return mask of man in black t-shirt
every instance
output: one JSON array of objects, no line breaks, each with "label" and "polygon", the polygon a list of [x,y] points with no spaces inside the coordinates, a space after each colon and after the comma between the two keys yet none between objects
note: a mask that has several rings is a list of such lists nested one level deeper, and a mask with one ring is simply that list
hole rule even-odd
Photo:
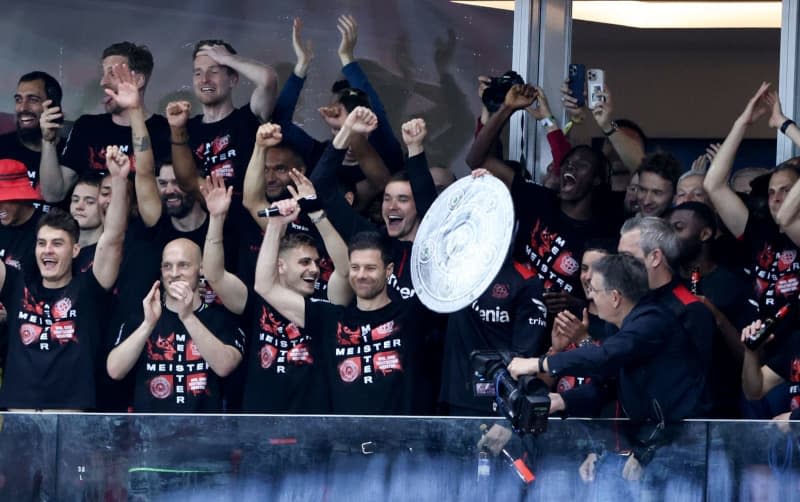
[{"label": "man in black t-shirt", "polygon": [[[432,411],[425,409],[427,403],[420,365],[423,361],[425,316],[421,315],[423,308],[418,300],[393,301],[387,293],[387,280],[393,267],[385,238],[374,232],[358,233],[348,245],[349,269],[348,282],[357,300],[346,307],[306,298],[282,286],[276,279],[275,269],[281,232],[296,216],[298,209],[294,200],[284,200],[273,204],[281,211],[281,216],[272,218],[266,232],[261,252],[255,288],[274,309],[299,327],[315,334],[321,342],[327,377],[330,387],[332,411],[336,413],[363,414],[423,414]],[[329,290],[335,287],[335,282],[330,282]]]},{"label": "man in black t-shirt", "polygon": [[536,356],[546,334],[546,308],[542,300],[543,286],[541,280],[535,277],[525,279],[514,269],[511,259],[507,261],[485,292],[468,306],[457,312],[450,314],[447,325],[443,360],[441,402],[448,403],[450,415],[494,415],[492,408],[494,401],[490,396],[478,394],[475,389],[470,354],[476,350],[493,350],[506,351],[518,356],[529,357]]},{"label": "man in black t-shirt", "polygon": [[[20,77],[14,97],[16,118],[16,130],[0,136],[0,159],[15,159],[25,164],[29,181],[35,189],[39,183],[39,169],[43,141],[57,141],[57,136],[44,138],[40,126],[40,119],[46,104],[56,107],[60,106],[62,95],[61,86],[55,78],[45,72],[33,71]],[[63,144],[59,144],[58,149],[63,148]]]},{"label": "man in black t-shirt", "polygon": [[[784,124],[779,102],[767,83],[763,83],[736,120],[713,160],[705,177],[703,185],[722,221],[733,236],[750,244],[750,269],[753,280],[753,289],[759,304],[760,316],[765,317],[772,315],[784,305],[790,303],[795,305],[800,287],[800,249],[793,240],[800,242],[800,225],[795,213],[798,206],[783,208],[791,189],[800,177],[800,173],[793,165],[783,165],[773,170],[769,177],[768,196],[769,217],[760,217],[755,211],[751,211],[729,185],[728,181],[736,153],[748,127],[764,116],[769,116],[769,126],[777,128]],[[768,102],[773,99],[771,117]]]},{"label": "man in black t-shirt", "polygon": [[83,273],[90,269],[93,261],[97,243],[103,232],[103,212],[98,202],[101,179],[99,175],[91,173],[81,178],[74,187],[70,199],[70,213],[78,223],[80,230],[79,244],[81,249],[79,255],[76,259],[77,271]]},{"label": "man in black t-shirt", "polygon": [[106,292],[111,289],[118,275],[128,211],[127,196],[127,176],[130,167],[129,158],[116,147],[108,146],[106,154],[113,185],[113,194],[107,213],[103,235],[99,239],[91,273],[73,275],[73,262],[79,252],[79,227],[70,215],[55,208],[42,217],[38,225],[36,245],[36,259],[38,274],[26,274],[0,264],[0,299],[9,310],[17,313],[9,322],[9,350],[4,382],[0,392],[0,407],[18,409],[91,409],[95,407],[95,366],[98,348],[102,338],[102,316],[106,303]]},{"label": "man in black t-shirt", "polygon": [[493,156],[493,147],[505,124],[514,112],[532,105],[539,95],[533,86],[514,85],[508,92],[503,104],[477,135],[466,160],[471,169],[484,168],[506,183],[511,192],[519,225],[514,245],[513,257],[520,272],[529,275],[538,275],[552,291],[545,294],[544,299],[550,313],[554,315],[566,309],[581,310],[585,305],[579,278],[580,261],[586,240],[614,237],[621,225],[623,208],[622,197],[610,194],[605,188],[606,161],[603,155],[586,145],[575,146],[565,155],[560,167],[560,189],[558,193],[531,182],[527,182],[502,160]]},{"label": "man in black t-shirt", "polygon": [[[142,105],[145,91],[153,69],[153,58],[146,46],[138,46],[129,42],[119,42],[108,47],[103,51],[102,60],[103,75],[99,83],[104,90],[103,104],[107,113],[96,115],[81,115],[73,126],[62,153],[61,165],[54,145],[43,142],[41,167],[40,171],[42,195],[47,202],[60,201],[67,195],[79,176],[88,171],[103,171],[106,166],[105,145],[119,145],[122,152],[130,157],[132,173],[136,171],[143,132],[136,129],[131,115],[134,111],[128,103],[128,95],[122,92],[122,83],[129,84],[138,96],[139,104],[136,109],[146,120],[146,127],[149,131],[148,150],[151,142],[157,158],[162,158],[169,153],[169,127],[165,118],[156,114],[150,114]],[[43,114],[42,126],[44,135],[54,135],[61,126],[53,120],[58,114],[49,106]]]},{"label": "man in black t-shirt", "polygon": [[[107,371],[112,378],[119,380],[135,369],[136,375],[133,409],[139,412],[179,412],[222,411],[221,379],[231,373],[241,361],[244,348],[244,337],[231,321],[227,312],[220,307],[203,303],[198,289],[201,265],[201,252],[197,245],[187,239],[176,239],[164,248],[161,267],[161,281],[155,282],[143,302],[143,321],[125,324],[107,360]],[[163,283],[164,288],[163,305],[160,287]]]},{"label": "man in black t-shirt", "polygon": [[[236,207],[239,203],[246,166],[252,152],[255,133],[260,123],[266,122],[272,113],[277,93],[277,75],[271,67],[259,62],[240,57],[230,44],[221,40],[203,40],[196,43],[193,52],[193,87],[196,98],[202,104],[202,113],[189,119],[190,105],[187,101],[172,102],[167,105],[167,116],[171,126],[172,156],[176,174],[183,190],[196,193],[199,188],[198,180],[215,173],[225,178],[226,183],[234,187]],[[242,75],[255,85],[247,105],[235,109],[232,91],[238,83]]]},{"label": "man in black t-shirt", "polygon": [[[268,413],[325,413],[330,412],[321,333],[302,328],[282,315],[268,303],[259,291],[257,280],[256,292],[224,267],[223,226],[231,201],[231,187],[226,190],[221,177],[215,176],[208,180],[203,191],[211,218],[203,259],[203,269],[210,284],[228,309],[243,316],[249,332],[243,406],[244,411]],[[277,257],[277,282],[285,289],[306,298],[313,294],[320,271],[317,244],[307,233],[295,232],[286,235],[281,241]],[[336,303],[347,303],[352,295],[346,286],[348,268],[345,245],[333,228],[321,207],[314,207],[315,193],[310,181],[294,170],[295,185],[302,204],[307,208],[311,222],[319,231],[326,246],[338,261],[336,270],[330,278],[330,300]],[[265,270],[276,263],[258,260],[257,276],[261,277],[270,272]]]}]

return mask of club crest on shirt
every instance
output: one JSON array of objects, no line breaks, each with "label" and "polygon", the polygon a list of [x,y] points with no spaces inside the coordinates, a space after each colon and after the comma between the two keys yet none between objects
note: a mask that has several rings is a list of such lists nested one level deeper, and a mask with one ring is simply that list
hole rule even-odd
[{"label": "club crest on shirt", "polygon": [[492,297],[496,299],[500,299],[500,300],[508,298],[509,294],[509,284],[504,284],[498,283],[493,286],[492,291]]},{"label": "club crest on shirt", "polygon": [[342,381],[346,383],[353,383],[361,374],[362,367],[361,366],[361,357],[352,357],[344,360],[338,365],[339,374]]}]

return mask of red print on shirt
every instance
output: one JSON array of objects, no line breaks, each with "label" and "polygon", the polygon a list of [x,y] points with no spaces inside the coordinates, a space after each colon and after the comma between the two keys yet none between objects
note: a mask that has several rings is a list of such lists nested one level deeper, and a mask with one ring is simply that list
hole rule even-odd
[{"label": "red print on shirt", "polygon": [[173,361],[176,355],[175,342],[175,334],[172,333],[165,338],[159,335],[154,343],[150,338],[146,341],[148,358],[152,361]]}]

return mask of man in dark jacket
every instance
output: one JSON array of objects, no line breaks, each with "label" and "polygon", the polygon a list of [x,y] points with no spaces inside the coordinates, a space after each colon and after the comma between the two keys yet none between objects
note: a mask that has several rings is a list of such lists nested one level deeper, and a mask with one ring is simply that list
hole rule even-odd
[{"label": "man in dark jacket", "polygon": [[589,283],[591,296],[602,319],[618,327],[619,331],[607,339],[602,346],[589,345],[543,358],[515,358],[507,367],[514,378],[524,374],[547,373],[555,377],[564,374],[590,376],[617,373],[619,400],[627,416],[633,420],[674,421],[695,416],[702,403],[704,384],[703,375],[692,365],[685,364],[686,355],[693,350],[692,343],[681,329],[675,316],[669,310],[650,300],[646,268],[636,258],[625,255],[611,255],[601,259],[594,265],[592,277]]}]

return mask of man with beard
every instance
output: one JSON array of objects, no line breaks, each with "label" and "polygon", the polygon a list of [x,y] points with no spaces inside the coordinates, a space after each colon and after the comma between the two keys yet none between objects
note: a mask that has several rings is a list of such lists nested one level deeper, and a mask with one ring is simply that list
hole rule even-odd
[{"label": "man with beard", "polygon": [[45,72],[33,71],[20,77],[15,95],[16,131],[5,134],[0,136],[0,159],[12,159],[17,160],[25,164],[31,185],[35,188],[39,185],[39,174],[43,141],[50,142],[59,142],[56,146],[57,152],[63,147],[63,143],[54,133],[50,136],[43,137],[39,119],[46,105],[60,106],[62,95],[61,86],[55,78]]},{"label": "man with beard", "polygon": [[392,300],[387,291],[387,282],[393,267],[386,238],[375,232],[362,232],[353,237],[348,246],[348,282],[357,300],[346,307],[307,298],[281,285],[276,276],[280,235],[288,223],[296,218],[299,210],[296,201],[289,199],[272,204],[281,211],[268,225],[260,253],[255,289],[276,311],[301,329],[318,334],[330,389],[332,411],[336,413],[357,414],[424,414],[430,412],[425,380],[420,366],[425,359],[423,351],[424,339],[421,335],[427,328],[422,305],[416,297],[405,301]]},{"label": "man with beard", "polygon": [[[214,173],[224,178],[227,184],[234,187],[234,210],[240,208],[240,197],[245,174],[246,164],[253,150],[253,139],[260,123],[266,122],[272,113],[277,92],[277,76],[273,68],[257,61],[244,58],[237,54],[230,44],[221,40],[203,40],[196,43],[193,52],[193,88],[195,96],[202,106],[202,114],[189,118],[191,110],[190,103],[183,101],[170,102],[167,106],[167,116],[171,128],[172,156],[176,175],[184,191],[197,194],[204,178]],[[248,103],[240,108],[235,107],[233,101],[233,90],[239,82],[240,75],[248,79],[254,87]]]},{"label": "man with beard", "polygon": [[[169,127],[164,117],[151,113],[144,108],[144,94],[153,69],[153,58],[146,46],[138,46],[130,42],[120,42],[107,47],[102,54],[103,73],[100,84],[104,91],[103,103],[106,113],[97,115],[82,115],[74,124],[63,151],[63,165],[60,165],[55,146],[45,141],[43,145],[40,171],[42,195],[47,202],[61,201],[75,183],[79,176],[88,171],[105,171],[105,146],[111,144],[120,145],[120,150],[131,158],[131,169],[135,173],[139,154],[141,133],[135,129],[131,112],[139,113],[146,119],[145,123],[150,137],[146,146],[149,151],[151,141],[157,158],[163,158],[169,150]],[[46,107],[40,120],[44,138],[53,135],[61,126],[56,121],[62,114],[53,107]],[[118,101],[121,84],[129,85],[138,96],[138,104],[135,108]],[[128,93],[124,93],[124,97],[129,99]]]},{"label": "man with beard", "polygon": [[751,291],[745,278],[732,272],[723,265],[717,263],[713,256],[712,249],[716,227],[716,215],[707,205],[697,202],[685,202],[672,209],[667,216],[679,239],[682,247],[681,274],[684,284],[694,289],[714,315],[717,327],[712,345],[712,355],[709,385],[712,399],[711,418],[741,418],[741,399],[740,384],[743,349],[739,339],[741,330],[758,317],[749,293]]},{"label": "man with beard", "polygon": [[580,262],[586,240],[615,236],[622,219],[623,200],[615,202],[601,196],[608,165],[602,154],[585,145],[574,146],[562,160],[560,167],[560,191],[557,193],[532,182],[527,182],[502,160],[492,156],[492,147],[507,122],[515,111],[525,109],[536,101],[538,94],[533,86],[514,85],[507,93],[504,102],[477,135],[467,157],[467,163],[472,170],[483,166],[508,184],[515,204],[515,213],[520,223],[514,245],[513,256],[519,272],[526,276],[537,275],[544,281],[546,291],[544,299],[550,313],[554,315],[564,310],[572,309],[579,312],[585,305],[579,278]]}]

